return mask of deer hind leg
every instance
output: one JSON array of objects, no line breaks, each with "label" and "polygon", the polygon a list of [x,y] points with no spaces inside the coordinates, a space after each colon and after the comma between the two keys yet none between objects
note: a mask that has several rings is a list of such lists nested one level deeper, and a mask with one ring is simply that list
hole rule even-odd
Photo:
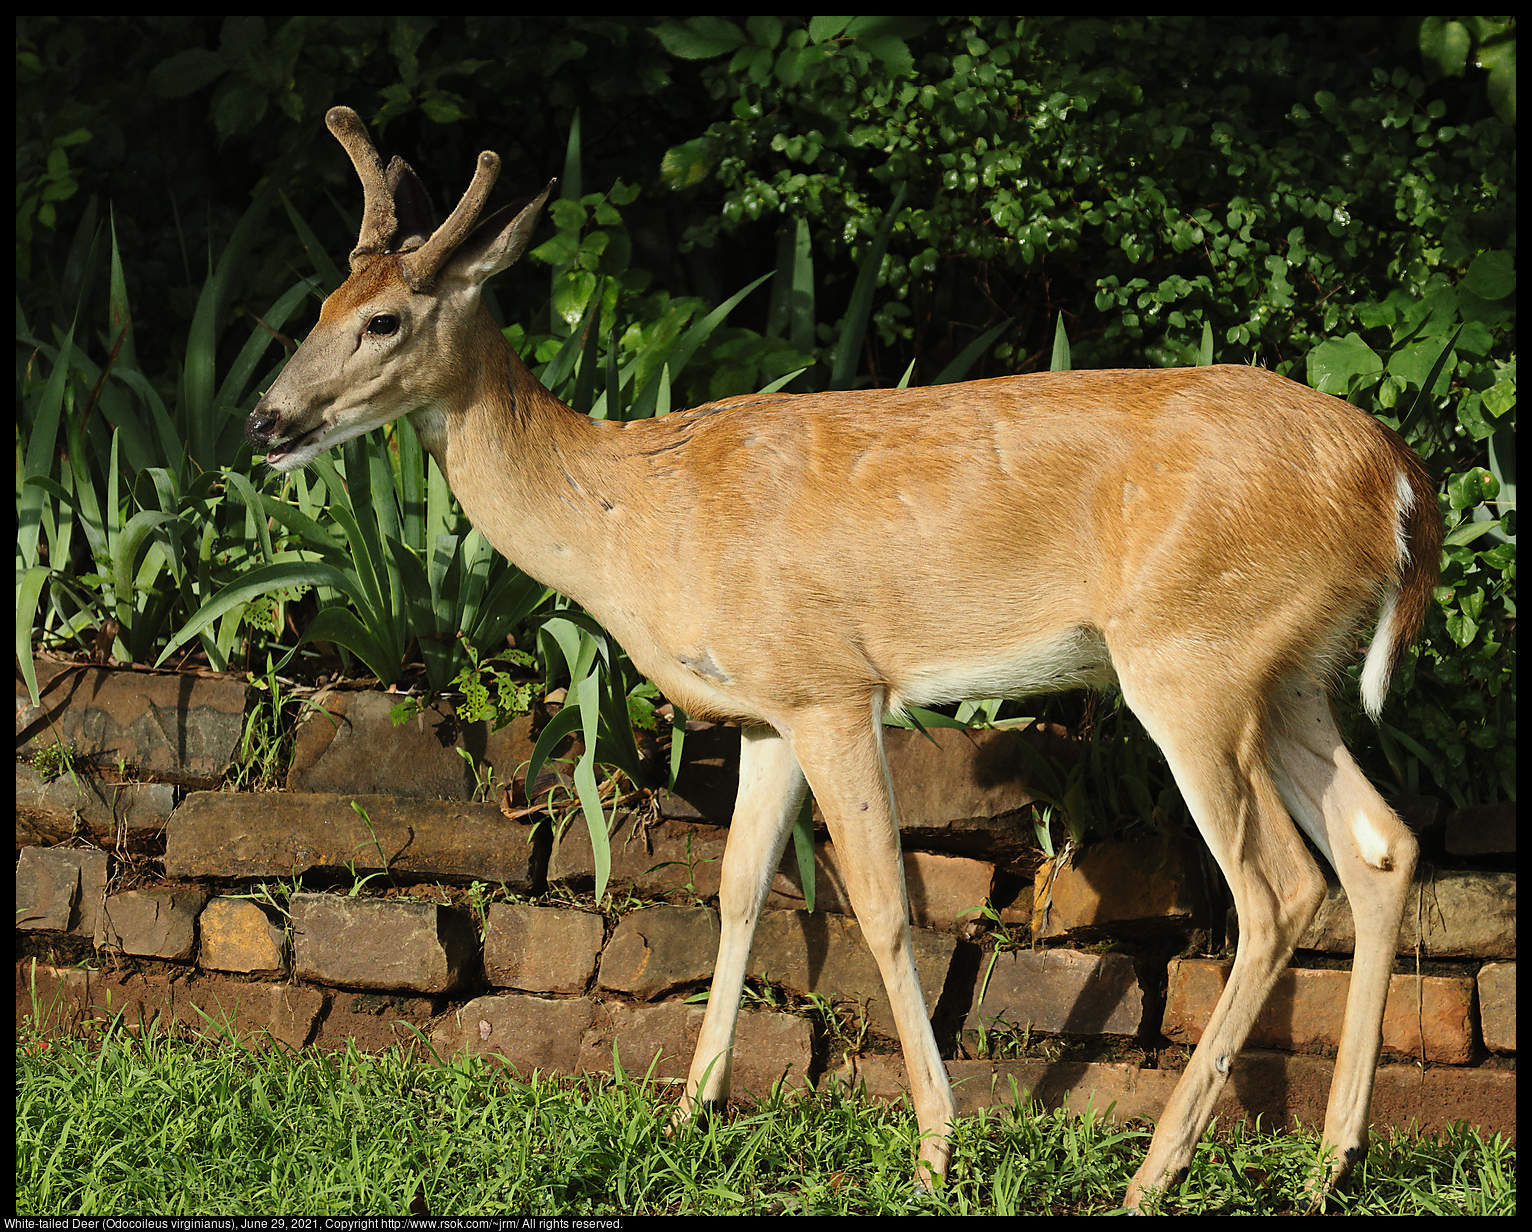
[{"label": "deer hind leg", "polygon": [[793,726],[793,746],[825,817],[838,856],[845,887],[863,933],[878,966],[900,1036],[911,1095],[922,1137],[917,1166],[917,1185],[945,1175],[950,1153],[950,1131],[956,1110],[948,1078],[938,1050],[916,970],[896,813],[881,736],[882,699],[879,693],[868,710],[818,714]]},{"label": "deer hind leg", "polygon": [[1332,864],[1349,899],[1355,924],[1355,950],[1344,1019],[1322,1139],[1329,1170],[1315,1185],[1316,1201],[1342,1181],[1366,1153],[1371,1098],[1381,1044],[1381,1026],[1400,928],[1418,853],[1417,841],[1362,774],[1342,742],[1325,692],[1310,684],[1288,684],[1273,698],[1270,737],[1275,780],[1291,813]]},{"label": "deer hind leg", "polygon": [[681,1119],[698,1109],[720,1105],[728,1099],[733,1047],[741,995],[755,927],[794,820],[802,804],[808,786],[788,741],[768,727],[742,730],[739,786],[721,871],[719,949],[705,1017],[677,1117]]},{"label": "deer hind leg", "polygon": [[1239,919],[1239,943],[1229,979],[1186,1070],[1163,1111],[1148,1154],[1129,1185],[1124,1205],[1135,1210],[1151,1191],[1164,1190],[1184,1174],[1255,1019],[1325,894],[1324,879],[1284,808],[1267,763],[1264,703],[1257,694],[1254,707],[1230,700],[1240,689],[1225,682],[1221,694],[1202,685],[1190,690],[1185,676],[1161,676],[1149,687],[1118,663],[1124,696],[1166,756],[1192,816],[1231,888]]}]

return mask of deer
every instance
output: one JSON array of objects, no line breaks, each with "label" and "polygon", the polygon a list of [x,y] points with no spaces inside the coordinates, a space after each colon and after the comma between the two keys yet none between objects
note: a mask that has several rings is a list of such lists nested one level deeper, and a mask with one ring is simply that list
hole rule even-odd
[{"label": "deer", "polygon": [[529,202],[484,213],[501,159],[481,152],[469,188],[438,227],[423,183],[397,155],[385,166],[357,113],[336,105],[325,118],[363,185],[364,210],[346,281],[323,301],[316,324],[247,418],[247,438],[275,472],[293,471],[340,443],[407,416],[473,525],[514,565],[581,605],[623,646],[634,665],[689,715],[740,726],[739,784],[721,868],[719,945],[707,1008],[672,1130],[727,1103],[736,1026],[753,933],[797,814],[811,789],[841,862],[848,896],[891,1002],[921,1137],[913,1172],[917,1190],[942,1181],[956,1106],[917,976],[882,720],[918,706],[1111,686],[1162,750],[1195,824],[1228,884],[1240,927],[1230,977],[1123,1198],[1137,1212],[1183,1177],[1257,1015],[1326,894],[1326,880],[1303,835],[1334,869],[1357,921],[1353,966],[1313,1187],[1319,1202],[1365,1156],[1384,1005],[1418,844],[1347,751],[1330,703],[1334,677],[1371,628],[1359,681],[1362,705],[1374,721],[1424,618],[1440,568],[1442,521],[1430,474],[1399,435],[1357,407],[1252,365],[1034,373],[921,388],[737,396],[657,418],[604,421],[573,412],[530,373],[482,301],[484,283],[522,257],[555,181]]}]

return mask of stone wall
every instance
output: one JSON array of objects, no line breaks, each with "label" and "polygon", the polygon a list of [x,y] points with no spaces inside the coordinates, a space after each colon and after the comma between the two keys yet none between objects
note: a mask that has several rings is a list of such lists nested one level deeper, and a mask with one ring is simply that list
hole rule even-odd
[{"label": "stone wall", "polygon": [[[332,690],[306,696],[285,791],[217,791],[262,693],[228,677],[157,674],[38,662],[44,705],[34,708],[18,682],[17,1013],[69,1030],[118,1013],[302,1047],[428,1039],[437,1050],[493,1053],[526,1072],[627,1072],[683,1077],[699,1028],[718,935],[716,897],[739,735],[726,727],[689,730],[677,791],[631,802],[612,840],[612,910],[595,910],[590,839],[580,819],[554,842],[515,776],[531,752],[530,716],[497,732],[461,723],[441,704],[396,727],[393,695]],[[1095,845],[1060,867],[1042,864],[1033,840],[1022,739],[1068,754],[1061,734],[889,730],[887,745],[902,818],[905,869],[923,992],[965,1109],[1029,1089],[1051,1104],[1156,1117],[1227,978],[1227,959],[1192,956],[1238,928],[1222,906],[1221,886],[1196,838]],[[1417,799],[1401,803],[1429,852],[1398,950],[1423,962],[1402,965],[1390,991],[1374,1122],[1439,1127],[1459,1118],[1514,1134],[1515,879],[1494,856],[1515,849],[1510,810],[1451,811]],[[889,1004],[846,900],[835,848],[816,843],[815,910],[808,913],[791,849],[777,872],[750,960],[751,990],[735,1051],[736,1091],[846,1079],[890,1099],[904,1090]],[[1352,931],[1346,897],[1335,887],[1258,1022],[1218,1114],[1321,1123],[1344,1001]],[[71,770],[45,778],[59,744],[71,750]]]}]

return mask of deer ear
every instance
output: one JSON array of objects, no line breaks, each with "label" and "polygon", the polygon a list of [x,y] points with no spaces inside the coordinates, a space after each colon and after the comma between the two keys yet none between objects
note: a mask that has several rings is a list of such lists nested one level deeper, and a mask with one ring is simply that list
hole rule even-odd
[{"label": "deer ear", "polygon": [[557,183],[554,178],[539,195],[529,201],[504,207],[480,222],[449,260],[446,273],[479,284],[518,261],[529,245],[544,205]]},{"label": "deer ear", "polygon": [[436,230],[434,215],[427,191],[412,168],[396,155],[390,162],[385,173],[385,181],[394,204],[396,227],[390,241],[390,250],[402,252],[420,248]]}]

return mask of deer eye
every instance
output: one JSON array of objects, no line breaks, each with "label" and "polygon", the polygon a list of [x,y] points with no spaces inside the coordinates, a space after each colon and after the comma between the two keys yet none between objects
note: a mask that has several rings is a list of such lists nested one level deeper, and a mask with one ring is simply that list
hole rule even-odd
[{"label": "deer eye", "polygon": [[369,334],[376,337],[387,337],[397,332],[400,324],[399,318],[392,314],[379,314],[368,321],[366,329]]}]

